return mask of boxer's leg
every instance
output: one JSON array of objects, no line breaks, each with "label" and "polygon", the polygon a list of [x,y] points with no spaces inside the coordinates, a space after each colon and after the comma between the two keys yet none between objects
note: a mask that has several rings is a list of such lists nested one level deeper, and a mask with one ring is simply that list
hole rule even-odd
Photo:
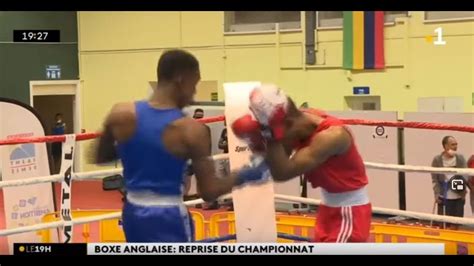
[{"label": "boxer's leg", "polygon": [[371,216],[371,203],[357,206],[331,207],[322,204],[318,211],[316,222],[315,238],[315,242],[337,242],[341,243],[350,242],[366,242],[368,239],[370,234]]},{"label": "boxer's leg", "polygon": [[352,212],[353,228],[352,233],[346,242],[367,242],[370,235],[370,231],[372,214],[372,207],[370,203],[363,205],[355,206],[351,207]]},{"label": "boxer's leg", "polygon": [[317,215],[316,219],[315,238],[315,242],[341,242],[338,240],[342,237],[342,232],[346,230],[345,224],[342,223],[346,221],[341,215],[342,207],[331,207],[324,205],[320,205]]},{"label": "boxer's leg", "polygon": [[193,225],[189,214],[184,206],[140,206],[126,201],[123,210],[123,226],[127,242],[152,242],[156,243],[167,242],[189,242],[193,241]]}]

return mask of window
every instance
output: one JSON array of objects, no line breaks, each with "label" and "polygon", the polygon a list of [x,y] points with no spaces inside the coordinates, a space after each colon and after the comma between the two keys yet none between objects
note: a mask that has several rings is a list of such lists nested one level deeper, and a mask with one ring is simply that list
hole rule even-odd
[{"label": "window", "polygon": [[343,12],[341,11],[319,11],[321,12],[317,12],[317,17],[318,27],[324,28],[325,27],[342,27],[343,23]]},{"label": "window", "polygon": [[265,31],[274,31],[276,28],[276,23],[280,23],[280,30],[297,30],[301,28],[301,24],[300,11],[232,11],[228,12],[225,12],[225,32],[242,32]]},{"label": "window", "polygon": [[[318,16],[317,20],[318,26],[319,28],[342,27],[343,23],[343,12],[341,11],[319,11],[317,12]],[[386,11],[385,14],[385,23],[391,23],[395,22],[395,18],[400,17],[404,17],[408,15],[408,11]]]},{"label": "window", "polygon": [[394,23],[396,18],[401,17],[407,17],[408,15],[408,11],[386,11],[385,14],[385,23]]},{"label": "window", "polygon": [[444,20],[468,19],[474,19],[474,11],[426,11],[425,14],[425,20],[429,21]]},{"label": "window", "polygon": [[345,111],[346,110],[355,110],[374,111],[380,111],[381,109],[381,96],[345,96],[344,99],[346,103]]}]

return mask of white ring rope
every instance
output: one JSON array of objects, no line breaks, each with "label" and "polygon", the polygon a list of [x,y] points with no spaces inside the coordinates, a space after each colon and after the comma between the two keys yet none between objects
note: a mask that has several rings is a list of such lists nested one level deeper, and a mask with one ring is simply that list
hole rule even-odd
[{"label": "white ring rope", "polygon": [[[365,166],[370,169],[391,170],[391,171],[410,172],[432,173],[447,174],[454,174],[474,176],[474,169],[468,168],[455,168],[433,167],[418,166],[389,164],[369,162],[364,162]],[[7,187],[21,186],[41,183],[50,182],[61,182],[64,176],[57,174],[56,175],[35,177],[17,180],[0,181],[0,188]],[[73,173],[72,180],[99,180],[111,175],[122,174],[122,168],[116,168],[114,169],[93,171],[78,173]],[[219,160],[228,159],[228,154],[220,154],[212,156],[212,160]]]},{"label": "white ring rope", "polygon": [[[17,180],[13,180],[3,181],[0,182],[0,188],[7,187],[21,186],[41,183],[52,182],[60,182],[63,180],[63,176],[59,174],[48,176],[35,177]],[[123,168],[115,168],[117,169],[102,170],[96,171],[92,171],[80,173],[72,173],[72,180],[98,180],[102,179],[107,176],[118,174],[122,174]]]},{"label": "white ring rope", "polygon": [[[53,175],[29,178],[17,180],[0,181],[0,188],[6,187],[10,187],[30,185],[34,184],[52,182],[60,182],[63,180],[63,176],[59,174]],[[79,173],[73,173],[72,180],[98,180],[102,179],[107,176],[119,174],[122,174],[124,168],[114,168],[116,169],[101,170],[95,171],[91,171]],[[212,160],[219,160],[228,159],[228,154],[220,154],[212,156]]]},{"label": "white ring rope", "polygon": [[[435,221],[467,225],[474,225],[474,218],[462,218],[449,216],[445,216],[407,211],[384,208],[376,207],[372,208],[373,213],[401,216],[418,219]],[[57,221],[55,222],[51,222],[38,224],[10,229],[0,230],[0,236],[4,236],[21,233],[56,228],[64,226],[65,221]],[[72,225],[81,224],[105,220],[120,218],[122,213],[119,210],[118,212],[79,218],[72,220]],[[309,204],[320,205],[321,201],[313,199],[290,196],[278,194],[274,194],[275,199],[287,200],[289,201]],[[202,199],[193,200],[184,202],[187,206],[204,203]],[[231,193],[220,197],[220,199],[227,199],[232,198]]]},{"label": "white ring rope", "polygon": [[[450,216],[446,216],[431,214],[409,211],[399,210],[386,208],[376,207],[372,207],[372,212],[374,213],[390,215],[401,216],[423,220],[435,220],[440,222],[453,223],[467,225],[474,225],[474,218],[462,218]],[[275,199],[285,200],[307,204],[320,205],[321,200],[284,195],[279,194],[275,194]]]},{"label": "white ring rope", "polygon": [[474,176],[474,169],[470,168],[459,168],[437,167],[417,166],[407,165],[387,164],[383,163],[365,162],[364,163],[367,168],[375,169],[388,170],[404,172],[415,172],[426,173],[449,174],[457,174],[461,175]]},{"label": "white ring rope", "polygon": [[229,159],[229,154],[224,153],[222,154],[213,155],[212,158],[214,160],[220,160]]},{"label": "white ring rope", "polygon": [[[58,228],[64,226],[65,221],[57,221],[53,222],[43,223],[38,224],[20,227],[9,229],[0,230],[0,236],[5,236],[13,234],[23,233],[27,232],[43,230],[47,229]],[[73,225],[77,224],[81,224],[105,220],[120,218],[122,214],[120,211],[106,214],[92,216],[73,219],[72,222]],[[183,202],[187,206],[205,203],[204,200],[200,199]],[[231,198],[231,194],[227,194],[219,198],[222,199],[227,199]]]},{"label": "white ring rope", "polygon": [[[367,168],[397,171],[411,172],[434,173],[449,174],[470,175],[474,176],[474,169],[466,168],[442,168],[419,166],[403,165],[363,162]],[[375,207],[372,208],[374,213],[402,216],[419,219],[468,225],[474,225],[474,219],[470,218],[463,218],[407,211]],[[0,181],[0,188],[7,187],[22,186],[50,182],[60,182],[64,179],[63,175],[57,174],[55,175],[45,176],[16,180]],[[66,224],[64,220],[52,222],[44,223],[10,229],[0,230],[0,236],[29,232],[62,227]],[[111,175],[122,174],[123,168],[115,168],[106,170],[92,171],[72,174],[72,180],[99,180]],[[81,224],[105,220],[120,218],[122,212],[115,212],[106,214],[79,218],[72,220],[72,224]],[[319,205],[321,201],[319,200],[277,194],[276,194],[275,199],[285,200],[302,203]],[[228,154],[219,154],[212,156],[212,160],[221,160],[228,159]],[[205,202],[201,199],[184,202],[185,205],[193,205]],[[220,197],[220,199],[231,198],[231,193]]]}]

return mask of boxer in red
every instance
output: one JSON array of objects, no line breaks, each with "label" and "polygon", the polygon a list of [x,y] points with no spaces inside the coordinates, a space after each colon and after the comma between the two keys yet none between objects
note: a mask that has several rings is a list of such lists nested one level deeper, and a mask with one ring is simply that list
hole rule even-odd
[{"label": "boxer in red", "polygon": [[[301,112],[295,105],[293,101],[274,85],[263,85],[253,90],[250,96],[250,109],[260,126],[259,130],[266,146],[265,159],[270,169],[274,181],[282,182],[304,174],[313,187],[321,187],[322,203],[317,214],[317,223],[315,233],[315,242],[366,242],[369,236],[371,220],[371,206],[366,189],[368,182],[363,161],[357,149],[354,138],[348,128],[339,120],[320,111],[308,109]],[[259,140],[252,132],[253,140]],[[290,157],[292,151],[296,152]]]},{"label": "boxer in red", "polygon": [[[470,176],[468,179],[468,187],[470,190],[470,203],[472,212],[474,215],[474,176]],[[474,154],[473,156],[472,154],[467,163],[468,168],[474,168]]]}]

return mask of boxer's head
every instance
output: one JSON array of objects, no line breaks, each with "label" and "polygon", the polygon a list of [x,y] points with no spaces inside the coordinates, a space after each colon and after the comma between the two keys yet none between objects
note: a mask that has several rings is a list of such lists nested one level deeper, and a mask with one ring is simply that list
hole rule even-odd
[{"label": "boxer's head", "polygon": [[274,84],[262,84],[253,89],[250,93],[249,98],[249,108],[252,112],[257,120],[263,125],[268,126],[272,129],[273,135],[279,138],[283,137],[285,129],[283,122],[287,114],[288,99],[284,92]]},{"label": "boxer's head", "polygon": [[285,120],[285,133],[286,131],[285,137],[289,139],[298,139],[305,138],[312,134],[314,130],[314,126],[312,122],[308,120],[301,110],[297,107],[293,100],[288,96],[287,113]]},{"label": "boxer's head", "polygon": [[157,70],[158,84],[158,88],[161,87],[169,89],[169,94],[172,98],[180,108],[190,105],[193,101],[194,96],[196,92],[196,86],[200,79],[200,69],[198,60],[190,53],[183,50],[176,49],[174,50],[170,50],[163,53],[159,60]]},{"label": "boxer's head", "polygon": [[[250,109],[253,113],[259,122],[268,125],[276,124],[276,128],[271,126],[275,134],[276,131],[281,132],[286,138],[298,138],[302,135],[305,135],[308,130],[307,122],[302,113],[291,98],[286,95],[280,88],[273,84],[264,84],[255,88],[250,95]],[[283,121],[283,123],[272,123],[271,120]]]}]

